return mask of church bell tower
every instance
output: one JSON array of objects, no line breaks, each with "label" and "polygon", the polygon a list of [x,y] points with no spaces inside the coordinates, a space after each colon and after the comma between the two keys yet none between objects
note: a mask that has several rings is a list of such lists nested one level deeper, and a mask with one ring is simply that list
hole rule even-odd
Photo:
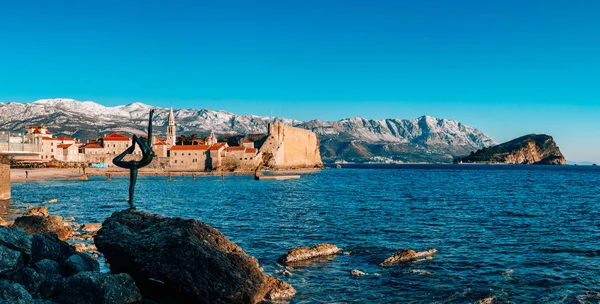
[{"label": "church bell tower", "polygon": [[176,142],[176,134],[174,116],[172,107],[171,105],[168,121],[166,140],[166,141],[169,146],[174,146]]}]

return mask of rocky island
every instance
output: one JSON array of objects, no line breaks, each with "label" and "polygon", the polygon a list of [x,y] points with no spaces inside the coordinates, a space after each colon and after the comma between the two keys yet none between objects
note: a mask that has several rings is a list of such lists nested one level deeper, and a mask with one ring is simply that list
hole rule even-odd
[{"label": "rocky island", "polygon": [[529,134],[498,145],[486,148],[480,149],[463,158],[458,158],[454,159],[454,163],[481,163],[504,164],[530,164],[553,165],[566,165],[566,160],[553,138],[551,136],[543,134]]}]

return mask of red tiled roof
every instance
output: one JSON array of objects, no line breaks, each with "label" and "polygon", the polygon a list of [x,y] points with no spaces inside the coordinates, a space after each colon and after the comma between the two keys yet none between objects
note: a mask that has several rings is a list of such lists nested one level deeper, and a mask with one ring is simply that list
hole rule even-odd
[{"label": "red tiled roof", "polygon": [[53,138],[49,136],[44,136],[43,135],[42,140],[53,140]]},{"label": "red tiled roof", "polygon": [[203,145],[174,145],[176,146],[172,146],[171,148],[172,152],[174,150],[208,150],[209,148],[209,146]]},{"label": "red tiled roof", "polygon": [[209,150],[218,150],[224,147],[227,143],[217,143],[210,146]]},{"label": "red tiled roof", "polygon": [[62,149],[68,148],[72,145],[70,144],[60,144],[62,145],[57,145],[57,148],[64,148]]},{"label": "red tiled roof", "polygon": [[[34,129],[33,133],[36,134],[41,134],[43,133],[39,130],[42,128],[44,128],[45,130],[45,127],[39,126],[31,126],[27,129]],[[44,134],[53,134],[51,133],[46,129],[46,133]]]},{"label": "red tiled roof", "polygon": [[132,140],[128,137],[117,133],[113,133],[103,137],[102,140],[107,141],[127,141]]},{"label": "red tiled roof", "polygon": [[245,151],[246,147],[240,146],[230,146],[225,149],[225,151]]},{"label": "red tiled roof", "polygon": [[83,149],[102,149],[103,147],[97,144],[92,143],[88,143],[90,144],[87,144],[81,147]]},{"label": "red tiled roof", "polygon": [[244,140],[243,143],[253,143],[253,141],[249,140]]},{"label": "red tiled roof", "polygon": [[245,153],[254,154],[256,154],[258,150],[259,149],[253,148],[247,148],[245,151]]}]

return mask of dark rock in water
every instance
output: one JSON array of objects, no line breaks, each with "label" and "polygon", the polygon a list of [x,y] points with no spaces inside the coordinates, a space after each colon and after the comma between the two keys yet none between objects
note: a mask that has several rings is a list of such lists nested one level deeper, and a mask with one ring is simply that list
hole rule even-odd
[{"label": "dark rock in water", "polygon": [[417,252],[413,250],[407,249],[403,249],[389,257],[381,263],[379,265],[383,267],[388,266],[394,265],[400,263],[416,261],[426,259],[430,259],[437,251],[436,249],[432,249],[425,251],[421,252]]},{"label": "dark rock in water", "polygon": [[46,259],[52,260],[58,263],[62,266],[67,259],[72,255],[76,253],[75,249],[70,246],[65,242],[61,241],[54,235],[34,235],[33,237],[31,253],[31,258],[33,263]]},{"label": "dark rock in water", "polygon": [[335,245],[331,244],[319,244],[312,247],[301,247],[290,250],[289,252],[280,257],[279,262],[285,264],[289,264],[312,259],[325,256],[329,256],[338,253],[341,249]]},{"label": "dark rock in water", "polygon": [[33,295],[37,292],[39,287],[41,283],[44,279],[44,276],[38,273],[32,268],[24,268],[10,277],[15,282],[21,284],[29,293]]},{"label": "dark rock in water", "polygon": [[[144,295],[153,300],[166,303],[182,302],[193,303],[256,303],[264,299],[276,300],[290,297],[296,292],[290,285],[280,280],[266,275],[259,269],[257,260],[249,256],[240,248],[217,230],[197,220],[192,219],[170,218],[155,214],[133,210],[126,210],[115,213],[104,222],[95,239],[96,246],[104,255],[114,273],[129,273],[134,279]],[[160,294],[168,296],[160,299]]]},{"label": "dark rock in water", "polygon": [[22,268],[23,268],[25,263],[22,254],[18,251],[8,248],[4,246],[0,246],[0,277],[10,275],[17,272]]},{"label": "dark rock in water", "polygon": [[64,267],[66,275],[73,275],[80,272],[89,271],[99,271],[99,264],[96,260],[89,256],[83,253],[72,254],[65,262]]},{"label": "dark rock in water", "polygon": [[16,283],[12,283],[6,288],[2,292],[2,296],[1,298],[5,301],[1,303],[18,304],[29,304],[33,303],[33,298],[24,287],[20,284]]},{"label": "dark rock in water", "polygon": [[96,304],[120,304],[140,302],[142,299],[140,292],[132,278],[126,274],[104,274],[97,272],[81,272],[70,277],[63,282],[58,291],[58,298],[60,303],[69,304],[91,303]]},{"label": "dark rock in water", "polygon": [[44,275],[59,275],[60,273],[60,267],[59,263],[53,260],[48,259],[44,259],[34,264],[34,267],[37,272]]},{"label": "dark rock in water", "polygon": [[551,136],[545,135],[530,134],[496,146],[481,149],[463,158],[456,158],[453,163],[490,163],[513,164],[532,164],[555,165],[562,165],[566,164],[566,160],[560,150]]},{"label": "dark rock in water", "polygon": [[0,227],[0,245],[7,247],[7,248],[21,252],[24,256],[28,258],[31,254],[32,242],[33,237],[29,234],[23,230],[18,228]]},{"label": "dark rock in water", "polygon": [[73,230],[71,226],[65,224],[60,216],[43,216],[36,215],[32,216],[25,216],[15,219],[13,226],[20,228],[31,234],[56,234],[60,240],[64,240],[68,238],[72,234]]}]

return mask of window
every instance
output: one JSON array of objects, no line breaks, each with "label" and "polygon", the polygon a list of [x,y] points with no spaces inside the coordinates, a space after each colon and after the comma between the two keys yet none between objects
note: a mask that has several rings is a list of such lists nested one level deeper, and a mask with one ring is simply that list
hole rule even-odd
[{"label": "window", "polygon": [[242,160],[242,158],[239,159]]},{"label": "window", "polygon": [[254,157],[250,157],[250,160],[254,159],[252,158]]},{"label": "window", "polygon": [[177,160],[175,160],[174,163],[177,163]]}]

